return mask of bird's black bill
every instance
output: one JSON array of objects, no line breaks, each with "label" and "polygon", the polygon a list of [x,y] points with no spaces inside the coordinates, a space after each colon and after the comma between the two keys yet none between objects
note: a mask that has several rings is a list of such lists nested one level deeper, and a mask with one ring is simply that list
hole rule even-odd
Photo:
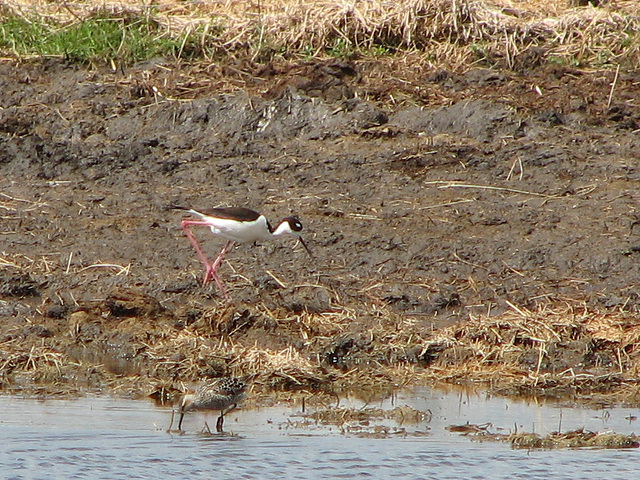
[{"label": "bird's black bill", "polygon": [[313,257],[313,255],[311,251],[305,242],[302,238],[303,237],[298,237],[299,242],[301,243],[309,255],[309,256]]}]

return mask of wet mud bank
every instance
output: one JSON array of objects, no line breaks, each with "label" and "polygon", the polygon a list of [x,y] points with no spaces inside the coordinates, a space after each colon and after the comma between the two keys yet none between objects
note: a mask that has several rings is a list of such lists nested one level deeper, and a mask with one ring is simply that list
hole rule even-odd
[{"label": "wet mud bank", "polygon": [[[324,395],[354,388],[374,392],[422,382],[478,382],[505,394],[564,395],[601,402],[635,402],[638,358],[638,164],[638,78],[622,72],[611,89],[615,71],[580,71],[561,66],[525,72],[474,69],[466,72],[421,72],[401,83],[380,64],[333,61],[225,69],[151,62],[115,73],[84,69],[53,61],[0,62],[0,386],[12,392],[76,393],[96,389],[124,395],[170,394],[197,380],[231,374],[258,373],[257,390]],[[220,272],[234,302],[227,304],[213,285],[201,286],[202,267],[180,228],[181,213],[168,208],[176,204],[201,208],[234,204],[260,210],[273,222],[294,213],[301,218],[312,258],[291,239],[233,249]],[[224,243],[204,230],[195,232],[208,254],[214,256]]]}]

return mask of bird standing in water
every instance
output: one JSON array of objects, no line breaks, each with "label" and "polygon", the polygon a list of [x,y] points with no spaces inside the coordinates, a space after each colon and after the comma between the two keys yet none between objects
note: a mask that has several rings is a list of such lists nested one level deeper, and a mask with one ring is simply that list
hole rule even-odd
[{"label": "bird standing in water", "polygon": [[180,416],[177,430],[181,430],[182,423],[185,413],[189,411],[200,410],[219,410],[220,414],[216,424],[216,432],[222,432],[224,419],[224,415],[235,408],[246,396],[246,390],[250,381],[234,377],[227,377],[217,379],[201,386],[192,394],[186,394],[180,399],[179,410]]},{"label": "bird standing in water", "polygon": [[[204,211],[199,211],[177,206],[172,208],[185,210],[199,218],[199,220],[184,219],[181,223],[182,229],[196,251],[205,268],[203,285],[213,279],[224,296],[228,299],[229,297],[219,276],[217,270],[234,242],[243,243],[250,243],[265,240],[269,240],[282,235],[288,234],[297,238],[311,256],[311,252],[301,237],[302,225],[296,217],[285,217],[274,229],[264,215],[252,210],[240,207],[220,208],[215,208]],[[213,234],[224,238],[228,241],[213,262],[209,261],[191,231],[191,226],[208,226]]]}]

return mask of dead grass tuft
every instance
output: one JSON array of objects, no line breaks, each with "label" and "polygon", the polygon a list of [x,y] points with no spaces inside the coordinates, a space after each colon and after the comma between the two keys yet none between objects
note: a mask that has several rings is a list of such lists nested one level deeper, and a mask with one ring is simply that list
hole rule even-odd
[{"label": "dead grass tuft", "polygon": [[638,343],[640,324],[637,319],[624,313],[597,313],[570,308],[532,312],[514,306],[514,311],[500,316],[479,318],[445,329],[426,344],[427,349],[437,344],[441,352],[424,375],[434,380],[461,383],[473,381],[485,383],[497,392],[527,395],[551,394],[560,396],[578,393],[587,396],[601,392],[629,390],[631,396],[638,395],[636,378],[640,362]]},{"label": "dead grass tuft", "polygon": [[351,394],[366,402],[392,394],[399,389],[422,383],[478,384],[497,394],[574,397],[603,404],[637,402],[640,392],[640,320],[626,312],[597,312],[578,305],[530,311],[512,304],[503,315],[474,317],[440,330],[429,329],[421,319],[402,317],[377,304],[363,305],[360,311],[318,313],[269,310],[265,305],[211,308],[186,326],[152,299],[133,290],[118,289],[97,304],[63,316],[44,317],[29,306],[13,301],[0,304],[7,312],[10,306],[15,319],[0,326],[0,380],[4,389],[46,387],[56,391],[103,389],[130,396],[153,392],[163,398],[185,390],[190,384],[222,376],[255,376],[255,394],[274,392],[297,392],[305,398]]},{"label": "dead grass tuft", "polygon": [[636,434],[626,435],[619,434],[612,432],[594,432],[580,429],[564,432],[554,432],[545,436],[534,433],[524,432],[516,432],[509,434],[490,432],[491,424],[476,425],[472,424],[447,426],[447,430],[460,433],[477,441],[497,441],[510,443],[513,448],[530,450],[535,449],[596,448],[617,449],[636,448],[640,447],[640,442]]},{"label": "dead grass tuft", "polygon": [[155,366],[152,372],[153,377],[178,379],[183,382],[195,382],[203,378],[230,375],[240,376],[257,375],[256,383],[261,384],[266,388],[275,390],[320,389],[330,381],[332,377],[302,355],[298,350],[291,347],[280,350],[275,350],[253,346],[244,346],[233,341],[201,336],[195,332],[186,329],[176,336],[152,348],[145,354]]},{"label": "dead grass tuft", "polygon": [[502,1],[446,0],[355,1],[275,1],[241,2],[237,1],[176,3],[166,0],[149,5],[136,1],[65,2],[13,0],[5,3],[4,15],[17,15],[27,18],[37,17],[65,25],[98,15],[122,16],[131,15],[143,16],[161,25],[164,37],[183,38],[181,51],[196,48],[206,58],[221,55],[247,55],[255,60],[265,61],[277,56],[365,56],[417,51],[425,52],[424,62],[432,67],[470,66],[478,62],[501,62],[511,68],[524,67],[529,63],[519,64],[519,58],[535,49],[542,49],[544,56],[558,62],[587,66],[624,63],[633,65],[639,57],[640,16],[633,2],[609,2],[597,8],[587,7],[572,8],[569,3],[545,2],[529,0],[516,4]]}]

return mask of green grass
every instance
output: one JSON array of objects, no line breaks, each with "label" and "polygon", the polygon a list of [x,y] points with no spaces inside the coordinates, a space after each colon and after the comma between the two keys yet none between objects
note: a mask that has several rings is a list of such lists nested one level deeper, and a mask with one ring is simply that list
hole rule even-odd
[{"label": "green grass", "polygon": [[[452,52],[471,51],[474,65],[492,67],[508,56],[502,41],[479,33],[469,38],[463,35],[451,34],[445,41],[436,36],[434,42],[416,31],[410,47],[404,43],[401,30],[386,27],[363,38],[359,30],[329,33],[324,37],[309,36],[306,40],[293,32],[276,28],[266,31],[261,20],[252,15],[253,28],[247,28],[242,21],[237,24],[223,16],[209,18],[210,22],[194,24],[183,31],[170,30],[159,23],[158,12],[152,8],[136,12],[113,13],[102,11],[84,19],[68,23],[35,14],[27,17],[15,13],[0,4],[0,55],[10,55],[18,58],[41,57],[57,57],[76,63],[95,65],[126,66],[156,57],[164,57],[188,61],[233,58],[246,55],[256,62],[265,64],[278,57],[287,59],[296,58],[331,57],[340,59],[371,58],[393,55],[414,47],[428,54],[437,51],[440,45],[448,44]],[[559,41],[560,35],[537,38],[533,44],[549,50],[548,62],[581,66],[610,67],[619,64],[636,67],[640,56],[640,37],[636,30],[639,23],[635,21],[623,32],[606,30],[602,35],[586,35],[573,34],[567,40]],[[523,34],[522,39],[531,41],[529,36]],[[515,47],[525,48],[524,44]]]},{"label": "green grass", "polygon": [[335,39],[332,44],[325,50],[330,56],[342,59],[346,59],[353,55],[356,51],[356,50],[352,43],[348,40],[344,38],[340,37]]},{"label": "green grass", "polygon": [[183,39],[173,39],[162,35],[157,25],[143,17],[118,17],[96,16],[66,26],[48,23],[38,18],[26,19],[22,17],[9,16],[0,19],[0,48],[17,56],[54,56],[63,57],[74,62],[94,64],[108,62],[129,64],[159,56],[175,56],[182,52],[187,42]]}]

